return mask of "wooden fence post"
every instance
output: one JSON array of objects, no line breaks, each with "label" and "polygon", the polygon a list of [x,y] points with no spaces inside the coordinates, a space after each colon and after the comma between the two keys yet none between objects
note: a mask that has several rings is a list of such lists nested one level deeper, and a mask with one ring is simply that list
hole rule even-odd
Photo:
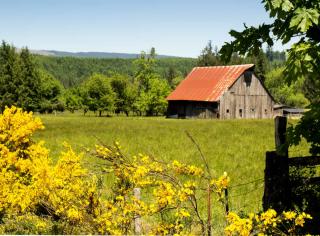
[{"label": "wooden fence post", "polygon": [[289,171],[288,158],[284,158],[283,156],[279,156],[276,151],[266,152],[265,182],[265,186],[263,200],[263,208],[266,212],[270,207],[278,212],[280,212],[286,209],[290,206],[290,197],[289,178],[288,180],[289,175]]},{"label": "wooden fence post", "polygon": [[[134,223],[134,231],[136,235],[138,235],[142,233],[142,226],[141,219],[140,215],[136,214],[135,216]],[[139,188],[135,188],[133,189],[134,197],[138,200],[142,199],[141,198],[141,189]]]},{"label": "wooden fence post", "polygon": [[225,212],[227,216],[229,213],[229,207],[228,192],[228,188],[225,188],[224,192],[225,194]]},{"label": "wooden fence post", "polygon": [[263,208],[265,211],[272,208],[278,212],[282,211],[289,208],[291,203],[290,199],[289,176],[288,151],[286,144],[286,125],[287,121],[286,117],[275,117],[275,137],[276,151],[266,152],[265,180],[265,186],[263,200]]},{"label": "wooden fence post", "polygon": [[277,116],[275,119],[275,145],[277,153],[281,156],[288,157],[288,149],[286,141],[286,131],[287,121],[287,117],[281,116]]}]

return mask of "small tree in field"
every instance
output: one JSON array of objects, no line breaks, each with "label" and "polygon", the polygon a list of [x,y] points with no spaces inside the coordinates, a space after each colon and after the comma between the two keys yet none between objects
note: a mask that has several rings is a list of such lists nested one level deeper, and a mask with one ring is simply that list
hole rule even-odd
[{"label": "small tree in field", "polygon": [[137,85],[131,82],[129,77],[121,75],[113,75],[111,79],[111,84],[112,88],[116,95],[115,107],[116,113],[124,112],[128,117],[129,113],[129,112],[133,110],[133,105],[136,99],[137,95]]},{"label": "small tree in field", "polygon": [[82,102],[82,98],[79,94],[77,89],[75,88],[71,89],[67,89],[64,95],[64,96],[66,107],[66,109],[73,113],[77,110],[81,108]]},{"label": "small tree in field", "polygon": [[41,101],[39,111],[42,112],[51,112],[54,110],[64,110],[64,105],[62,94],[64,90],[63,85],[50,74],[42,70],[39,70],[40,82],[40,91],[42,91],[38,95]]},{"label": "small tree in field", "polygon": [[138,97],[134,103],[134,107],[140,114],[144,113],[149,116],[156,115],[164,113],[167,107],[167,102],[165,98],[169,94],[170,88],[169,84],[165,79],[161,79],[159,75],[155,71],[155,50],[156,49],[152,48],[149,56],[142,52],[139,59],[134,62],[136,66],[135,81],[138,85]]},{"label": "small tree in field", "polygon": [[87,105],[89,110],[96,112],[97,111],[99,112],[99,116],[101,116],[104,111],[111,112],[115,111],[114,110],[115,106],[116,95],[112,89],[110,82],[110,79],[102,75],[96,74],[94,74],[85,81],[83,85],[84,90],[85,90],[88,97],[85,105]]}]

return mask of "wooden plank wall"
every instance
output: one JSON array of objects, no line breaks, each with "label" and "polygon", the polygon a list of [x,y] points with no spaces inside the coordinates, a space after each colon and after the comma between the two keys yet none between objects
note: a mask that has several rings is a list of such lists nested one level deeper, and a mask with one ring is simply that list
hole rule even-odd
[{"label": "wooden plank wall", "polygon": [[219,110],[221,119],[244,118],[273,118],[273,107],[274,103],[271,97],[261,83],[253,73],[250,83],[246,83],[243,75],[230,87],[228,91],[223,94],[220,100],[220,105]]}]

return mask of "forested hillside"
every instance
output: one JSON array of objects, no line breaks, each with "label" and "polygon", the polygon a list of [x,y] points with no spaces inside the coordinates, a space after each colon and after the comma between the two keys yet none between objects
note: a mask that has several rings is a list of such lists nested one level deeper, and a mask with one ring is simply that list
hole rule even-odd
[{"label": "forested hillside", "polygon": [[[91,75],[95,73],[111,76],[115,73],[124,75],[133,76],[136,68],[133,63],[136,59],[122,59],[118,58],[112,59],[86,58],[64,57],[56,57],[35,55],[38,65],[51,74],[63,84],[67,88],[78,85]],[[180,76],[184,77],[197,63],[197,59],[187,58],[162,58],[156,60],[155,69],[156,73],[165,78],[169,76],[173,76],[175,77]]]}]

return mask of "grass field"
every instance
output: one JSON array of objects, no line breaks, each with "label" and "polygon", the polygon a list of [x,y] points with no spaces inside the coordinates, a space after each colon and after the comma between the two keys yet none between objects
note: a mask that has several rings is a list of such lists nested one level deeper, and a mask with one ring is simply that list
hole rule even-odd
[{"label": "grass field", "polygon": [[[262,209],[261,202],[263,191],[263,184],[265,152],[274,149],[274,127],[273,120],[182,120],[159,118],[131,117],[105,117],[83,116],[79,114],[61,114],[56,116],[52,115],[44,115],[40,116],[46,128],[35,135],[36,140],[46,140],[46,145],[50,150],[55,159],[63,148],[62,143],[66,140],[78,153],[88,148],[93,149],[95,144],[101,141],[106,144],[111,144],[115,141],[119,141],[125,153],[132,156],[141,153],[153,156],[158,159],[167,161],[175,159],[187,163],[203,166],[199,153],[194,145],[184,132],[188,131],[197,142],[208,161],[213,174],[218,178],[225,170],[230,175],[231,183],[230,196],[231,211],[257,212]],[[99,161],[85,154],[84,163],[88,168],[97,173]],[[290,150],[290,156],[307,155],[307,144]],[[221,226],[221,208],[214,210],[214,218]],[[219,225],[215,227],[222,229]]]}]

